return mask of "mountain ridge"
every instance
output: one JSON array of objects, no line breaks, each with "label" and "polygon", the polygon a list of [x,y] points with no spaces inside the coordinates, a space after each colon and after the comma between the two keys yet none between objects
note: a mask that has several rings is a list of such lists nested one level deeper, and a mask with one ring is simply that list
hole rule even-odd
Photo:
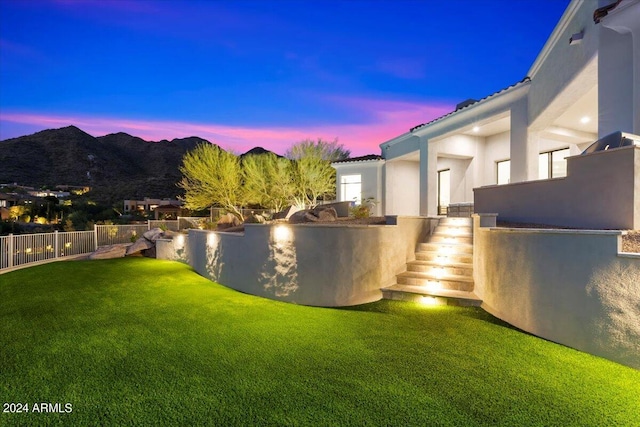
[{"label": "mountain ridge", "polygon": [[[53,187],[57,185],[67,185],[88,186],[92,188],[91,197],[98,202],[108,204],[120,204],[123,199],[139,199],[144,197],[165,198],[175,198],[183,193],[177,185],[181,178],[179,168],[184,154],[202,143],[216,144],[196,136],[157,141],[150,141],[122,132],[95,137],[72,125],[62,128],[45,130],[32,134],[0,141],[0,183],[14,182],[35,187]],[[244,154],[256,152],[270,152],[261,148],[253,149]]]}]

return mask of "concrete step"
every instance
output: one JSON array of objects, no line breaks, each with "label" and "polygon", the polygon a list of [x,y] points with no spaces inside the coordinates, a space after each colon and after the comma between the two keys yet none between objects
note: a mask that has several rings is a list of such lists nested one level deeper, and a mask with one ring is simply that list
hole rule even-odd
[{"label": "concrete step", "polygon": [[468,253],[454,253],[446,254],[439,251],[421,251],[415,253],[416,261],[434,261],[444,265],[452,263],[458,263],[473,264],[473,255]]},{"label": "concrete step", "polygon": [[464,234],[473,235],[473,230],[471,226],[464,226],[442,225],[438,225],[435,229],[434,233],[443,233],[449,235],[454,235],[459,234],[466,235]]},{"label": "concrete step", "polygon": [[396,283],[400,285],[409,285],[419,287],[423,287],[426,289],[442,289],[468,291],[472,291],[474,288],[474,284],[473,277],[469,276],[465,276],[448,274],[433,274],[429,272],[423,272],[407,271],[396,276]]},{"label": "concrete step", "polygon": [[444,218],[440,218],[438,225],[457,226],[470,226],[470,228],[473,224],[472,218],[464,217],[442,217]]},{"label": "concrete step", "polygon": [[418,244],[417,252],[422,252],[426,251],[437,252],[443,254],[473,254],[473,245],[469,242],[434,242],[430,241],[430,242]]},{"label": "concrete step", "polygon": [[465,236],[452,236],[446,235],[439,233],[434,233],[428,238],[428,243],[447,243],[451,244],[460,243],[465,243],[469,244],[473,243],[473,238],[471,235]]},{"label": "concrete step", "polygon": [[414,301],[430,305],[445,305],[468,306],[481,306],[482,300],[472,292],[466,291],[444,290],[430,290],[419,286],[403,285],[397,284],[383,289],[382,288],[383,298],[387,299],[409,301]]},{"label": "concrete step", "polygon": [[473,265],[469,263],[451,262],[445,263],[438,261],[430,261],[416,260],[407,263],[407,271],[430,273],[436,276],[440,275],[453,276],[460,276],[473,277]]}]

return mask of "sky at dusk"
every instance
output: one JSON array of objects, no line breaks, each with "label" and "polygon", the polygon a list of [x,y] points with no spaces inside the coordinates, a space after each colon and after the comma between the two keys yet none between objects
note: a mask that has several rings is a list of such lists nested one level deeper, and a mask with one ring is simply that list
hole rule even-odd
[{"label": "sky at dusk", "polygon": [[73,124],[96,137],[121,131],[150,140],[199,136],[239,153],[258,145],[282,154],[292,143],[308,138],[337,139],[355,155],[380,154],[379,144],[418,125],[452,111],[457,103],[469,98],[479,99],[523,79],[570,0],[555,0],[289,1],[105,0],[0,0],[0,140]]}]

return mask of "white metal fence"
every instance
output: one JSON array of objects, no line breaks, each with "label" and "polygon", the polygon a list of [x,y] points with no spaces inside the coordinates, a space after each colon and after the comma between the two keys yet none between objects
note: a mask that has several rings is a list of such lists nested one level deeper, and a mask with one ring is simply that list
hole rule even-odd
[{"label": "white metal fence", "polygon": [[23,265],[90,253],[98,247],[121,243],[130,243],[138,239],[149,229],[158,227],[168,230],[177,231],[189,228],[203,228],[210,218],[205,217],[179,217],[178,220],[171,220],[147,221],[147,223],[130,225],[95,225],[92,231],[59,232],[0,236],[0,270],[16,267]]},{"label": "white metal fence", "polygon": [[50,233],[0,236],[0,269],[5,269],[27,264],[89,253],[96,249],[95,233],[91,231],[57,232]]},{"label": "white metal fence", "polygon": [[143,235],[147,231],[149,230],[149,224],[124,225],[95,225],[95,231],[97,246],[103,246],[121,243],[129,243],[133,242]]}]

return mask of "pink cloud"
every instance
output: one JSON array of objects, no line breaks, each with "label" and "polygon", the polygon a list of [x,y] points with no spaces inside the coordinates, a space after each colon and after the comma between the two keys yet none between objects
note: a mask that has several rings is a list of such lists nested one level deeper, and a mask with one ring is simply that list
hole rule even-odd
[{"label": "pink cloud", "polygon": [[314,139],[319,138],[330,140],[336,138],[355,155],[376,154],[380,153],[379,144],[408,131],[410,127],[430,120],[451,111],[451,107],[443,104],[429,104],[401,101],[389,101],[361,98],[335,98],[335,102],[340,102],[350,109],[364,111],[369,118],[366,123],[316,125],[312,126],[237,126],[209,123],[196,123],[177,121],[149,120],[137,120],[128,118],[106,117],[94,117],[78,115],[54,115],[12,112],[0,112],[1,139],[18,136],[10,131],[12,124],[17,128],[21,125],[29,125],[36,129],[56,128],[74,125],[94,136],[100,136],[111,133],[124,132],[149,140],[159,140],[197,136],[208,140],[234,152],[244,152],[256,146],[261,146],[281,154],[293,143],[308,138]]}]

